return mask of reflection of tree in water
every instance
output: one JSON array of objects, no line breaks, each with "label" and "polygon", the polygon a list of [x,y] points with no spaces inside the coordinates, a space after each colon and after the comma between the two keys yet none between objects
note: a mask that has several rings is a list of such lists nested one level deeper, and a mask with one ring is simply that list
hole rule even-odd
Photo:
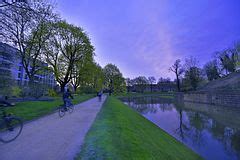
[{"label": "reflection of tree in water", "polygon": [[217,121],[208,117],[208,116],[199,112],[194,111],[191,111],[187,112],[190,124],[192,126],[191,133],[194,142],[199,145],[204,145],[203,129],[204,130],[208,130],[214,138],[215,139],[219,140],[223,145],[226,154],[230,155],[230,157],[233,153],[233,149],[234,150],[236,151],[238,155],[238,159],[240,159],[240,132],[235,129],[228,127],[225,125],[223,125],[227,123],[219,123],[222,121]]},{"label": "reflection of tree in water", "polygon": [[142,114],[152,113],[156,113],[157,111],[157,107],[153,106],[154,105],[150,106],[143,104],[137,104],[139,105],[136,104],[132,106],[133,109],[141,113]]},{"label": "reflection of tree in water", "polygon": [[[214,108],[215,106],[202,107],[201,104],[193,105],[184,107],[184,104],[173,104],[176,106],[174,107],[171,101],[164,100],[158,97],[141,97],[137,98],[132,98],[127,101],[128,105],[143,114],[150,113],[155,113],[159,110],[163,111],[161,112],[170,111],[175,108],[178,113],[179,119],[179,123],[178,127],[175,132],[182,141],[189,143],[188,140],[190,140],[195,144],[202,147],[207,144],[207,137],[204,137],[206,132],[210,133],[212,138],[218,140],[223,146],[225,150],[225,153],[231,156],[237,152],[238,156],[238,159],[240,159],[240,131],[238,127],[238,123],[233,123],[235,122],[231,120],[237,120],[232,118],[226,118],[224,110],[221,113],[216,111]],[[209,107],[214,107],[210,109]]]},{"label": "reflection of tree in water", "polygon": [[127,98],[123,98],[122,100],[134,109],[139,112],[143,114],[150,113],[156,113],[158,109],[158,107],[163,111],[169,110],[168,111],[173,109],[172,101],[171,100],[158,97],[152,96],[148,96],[146,97],[137,97],[131,98],[133,97]]},{"label": "reflection of tree in water", "polygon": [[178,134],[183,142],[184,139],[185,137],[186,136],[188,131],[189,131],[189,129],[185,123],[183,121],[183,111],[182,106],[176,106],[176,110],[178,111],[179,115],[179,127],[175,130],[175,134]]},{"label": "reflection of tree in water", "polygon": [[232,155],[233,152],[231,151],[235,150],[238,154],[238,159],[240,159],[240,134],[238,130],[236,129],[231,128],[218,122],[213,119],[210,120],[211,124],[210,126],[209,123],[207,128],[205,127],[211,133],[214,138],[218,140],[222,143],[225,150],[226,154],[231,155]]},{"label": "reflection of tree in water", "polygon": [[169,104],[165,103],[167,104],[159,104],[159,108],[160,108],[162,112],[168,111],[172,111],[174,106],[172,105],[174,104]]},{"label": "reflection of tree in water", "polygon": [[233,134],[231,138],[231,143],[232,141],[231,145],[238,153],[238,159],[240,159],[240,131],[237,131],[237,132]]},{"label": "reflection of tree in water", "polygon": [[224,134],[224,132],[225,126],[224,126],[220,124],[215,121],[214,122],[213,120],[212,125],[209,131],[212,133],[213,137],[217,138],[217,139],[221,140]]},{"label": "reflection of tree in water", "polygon": [[173,105],[171,104],[149,104],[151,105],[147,104],[132,104],[131,107],[135,110],[141,113],[142,114],[152,113],[156,113],[158,110],[158,108],[161,109],[162,112],[167,111],[169,111],[173,109]]},{"label": "reflection of tree in water", "polygon": [[188,113],[189,122],[191,127],[190,132],[191,132],[189,136],[191,136],[191,138],[193,141],[193,143],[198,145],[199,146],[203,146],[205,142],[204,140],[205,140],[203,136],[203,131],[206,127],[208,122],[208,118],[202,114],[201,114],[197,112],[188,112],[187,115]]},{"label": "reflection of tree in water", "polygon": [[172,100],[171,99],[163,98],[155,96],[146,96],[144,97],[132,97],[122,98],[120,99],[124,102],[132,102],[136,104],[166,104],[164,103],[171,104],[172,102]]}]

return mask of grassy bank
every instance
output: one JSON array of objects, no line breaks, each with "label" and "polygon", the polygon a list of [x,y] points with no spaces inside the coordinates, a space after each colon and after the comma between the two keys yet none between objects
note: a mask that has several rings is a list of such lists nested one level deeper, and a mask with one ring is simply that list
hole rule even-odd
[{"label": "grassy bank", "polygon": [[76,159],[113,159],[117,160],[118,159],[122,160],[129,159],[163,159],[161,160],[170,159],[188,160],[195,159],[202,159],[198,155],[176,140],[165,132],[121,102],[113,97],[108,98],[100,112],[98,114],[93,124],[86,137],[85,136],[85,141],[79,154]]},{"label": "grassy bank", "polygon": [[157,96],[165,98],[173,98],[174,94],[174,92],[149,92],[139,93],[135,93],[129,92],[131,93],[126,93],[115,95],[115,96],[119,98],[126,97],[134,97],[149,96]]},{"label": "grassy bank", "polygon": [[[24,121],[28,121],[42,116],[50,113],[57,109],[58,106],[62,104],[63,104],[62,98],[58,97],[59,98],[56,98],[52,101],[34,101],[20,102],[16,104],[16,106],[10,108],[6,108],[6,110],[8,113],[12,113],[16,116],[21,117]],[[72,102],[75,104],[85,101],[93,97],[93,95],[89,95],[80,95],[74,96],[74,98]]]}]

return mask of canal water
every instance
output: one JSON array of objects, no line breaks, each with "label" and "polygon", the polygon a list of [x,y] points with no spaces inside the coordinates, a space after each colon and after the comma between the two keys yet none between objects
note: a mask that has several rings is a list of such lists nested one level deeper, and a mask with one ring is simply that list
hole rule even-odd
[{"label": "canal water", "polygon": [[233,107],[225,107],[210,105],[194,103],[184,102],[177,102],[174,100],[161,98],[156,96],[147,96],[145,97],[125,98],[121,99],[123,102],[141,114],[146,118],[151,121],[174,137],[189,147],[200,155],[205,159],[210,160],[240,160],[240,109]]}]

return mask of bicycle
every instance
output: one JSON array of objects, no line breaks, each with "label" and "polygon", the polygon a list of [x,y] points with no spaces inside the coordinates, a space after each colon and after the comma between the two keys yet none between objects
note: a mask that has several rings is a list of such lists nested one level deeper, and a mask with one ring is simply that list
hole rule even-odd
[{"label": "bicycle", "polygon": [[70,102],[69,102],[65,105],[61,105],[59,108],[59,112],[58,112],[60,117],[63,117],[65,114],[65,112],[69,111],[67,112],[72,113],[74,109],[74,105]]},{"label": "bicycle", "polygon": [[1,117],[0,118],[0,142],[7,143],[8,143],[14,140],[21,134],[23,126],[23,123],[21,118],[13,116],[12,114],[7,114],[5,110],[4,111],[4,107],[8,107],[10,105],[6,105],[0,104]]}]

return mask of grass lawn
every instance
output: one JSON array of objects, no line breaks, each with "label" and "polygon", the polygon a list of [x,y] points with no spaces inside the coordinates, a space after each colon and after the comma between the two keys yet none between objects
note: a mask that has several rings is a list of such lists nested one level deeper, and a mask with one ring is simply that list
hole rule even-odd
[{"label": "grass lawn", "polygon": [[161,129],[137,113],[117,99],[113,97],[109,97],[104,104],[103,108],[101,110],[98,114],[91,128],[85,138],[84,144],[82,147],[81,152],[77,155],[76,159],[81,159],[85,160],[94,159],[112,159],[117,160],[144,159],[177,160],[194,160],[202,158],[184,145],[176,140],[171,136]]},{"label": "grass lawn", "polygon": [[[20,102],[15,105],[17,106],[6,108],[6,110],[8,113],[12,113],[16,116],[21,117],[24,121],[28,121],[42,116],[50,113],[57,109],[58,106],[62,104],[63,104],[62,98],[58,97],[53,101],[34,101]],[[72,102],[75,104],[85,101],[93,97],[93,95],[91,94],[87,95],[87,94],[85,95],[80,95],[74,96],[74,98]]]}]

